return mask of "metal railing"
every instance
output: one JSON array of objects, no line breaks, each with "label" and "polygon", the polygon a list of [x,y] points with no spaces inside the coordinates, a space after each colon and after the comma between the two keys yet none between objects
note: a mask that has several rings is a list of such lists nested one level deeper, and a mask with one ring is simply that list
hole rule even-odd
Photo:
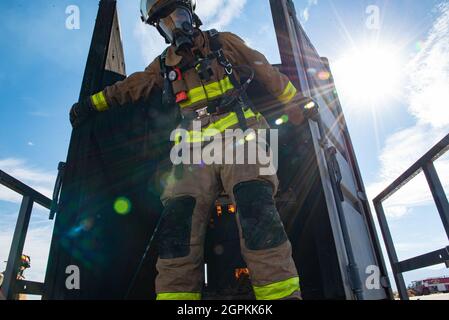
[{"label": "metal railing", "polygon": [[449,204],[445,192],[434,165],[434,162],[449,150],[449,135],[447,135],[420,159],[374,199],[373,201],[391,265],[400,298],[404,300],[409,300],[407,289],[403,277],[403,273],[443,263],[449,268],[449,246],[445,248],[409,259],[399,262],[382,203],[385,201],[420,173],[423,171],[427,181],[446,233],[449,240]]},{"label": "metal railing", "polygon": [[37,282],[21,280],[17,279],[17,275],[19,268],[26,237],[34,203],[36,203],[50,210],[52,204],[52,200],[4,172],[0,169],[0,184],[22,195],[23,197],[17,221],[9,254],[7,265],[1,290],[2,296],[8,300],[15,299],[17,294],[23,294],[42,295],[44,291],[44,284]]}]

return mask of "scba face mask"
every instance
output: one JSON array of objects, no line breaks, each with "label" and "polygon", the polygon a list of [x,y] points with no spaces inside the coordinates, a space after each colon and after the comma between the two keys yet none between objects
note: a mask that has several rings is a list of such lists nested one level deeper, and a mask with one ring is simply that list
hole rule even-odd
[{"label": "scba face mask", "polygon": [[176,46],[176,52],[193,48],[194,36],[193,18],[191,12],[187,9],[183,7],[178,7],[173,10],[169,15],[160,19],[157,25],[160,32],[166,39],[170,43]]},{"label": "scba face mask", "polygon": [[196,1],[190,0],[141,0],[141,6],[142,20],[146,23],[150,24],[157,28],[159,32],[165,39],[167,43],[172,44],[176,46],[176,52],[187,49],[192,48],[194,40],[194,25],[198,27],[201,23],[198,18],[193,14],[196,6]]}]

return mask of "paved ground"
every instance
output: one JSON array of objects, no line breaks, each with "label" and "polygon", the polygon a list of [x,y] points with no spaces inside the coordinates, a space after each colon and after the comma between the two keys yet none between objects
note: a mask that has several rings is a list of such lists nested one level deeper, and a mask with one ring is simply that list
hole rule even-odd
[{"label": "paved ground", "polygon": [[436,294],[425,296],[411,297],[410,300],[449,300],[449,293],[444,293],[446,294]]}]

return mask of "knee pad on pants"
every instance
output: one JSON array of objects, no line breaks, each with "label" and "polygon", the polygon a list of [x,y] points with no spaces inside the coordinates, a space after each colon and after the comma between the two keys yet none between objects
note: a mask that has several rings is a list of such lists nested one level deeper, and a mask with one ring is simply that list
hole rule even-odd
[{"label": "knee pad on pants", "polygon": [[268,183],[261,181],[252,181],[239,184],[234,187],[234,194],[237,204],[238,211],[244,239],[247,248],[251,250],[264,250],[277,247],[287,241],[287,237],[273,198],[273,187]]},{"label": "knee pad on pants", "polygon": [[158,233],[158,237],[159,257],[162,259],[174,259],[188,256],[190,252],[190,242],[192,226],[192,217],[196,202],[194,198],[190,197],[182,197],[169,200],[163,212],[161,223]]}]

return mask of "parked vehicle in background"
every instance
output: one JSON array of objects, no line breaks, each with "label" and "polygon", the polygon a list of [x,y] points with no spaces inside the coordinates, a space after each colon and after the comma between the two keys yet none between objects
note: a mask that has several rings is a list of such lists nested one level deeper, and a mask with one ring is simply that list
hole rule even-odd
[{"label": "parked vehicle in background", "polygon": [[419,296],[424,295],[428,295],[436,293],[445,293],[449,292],[449,276],[446,277],[432,278],[417,281],[413,281],[410,288],[415,295]]}]

